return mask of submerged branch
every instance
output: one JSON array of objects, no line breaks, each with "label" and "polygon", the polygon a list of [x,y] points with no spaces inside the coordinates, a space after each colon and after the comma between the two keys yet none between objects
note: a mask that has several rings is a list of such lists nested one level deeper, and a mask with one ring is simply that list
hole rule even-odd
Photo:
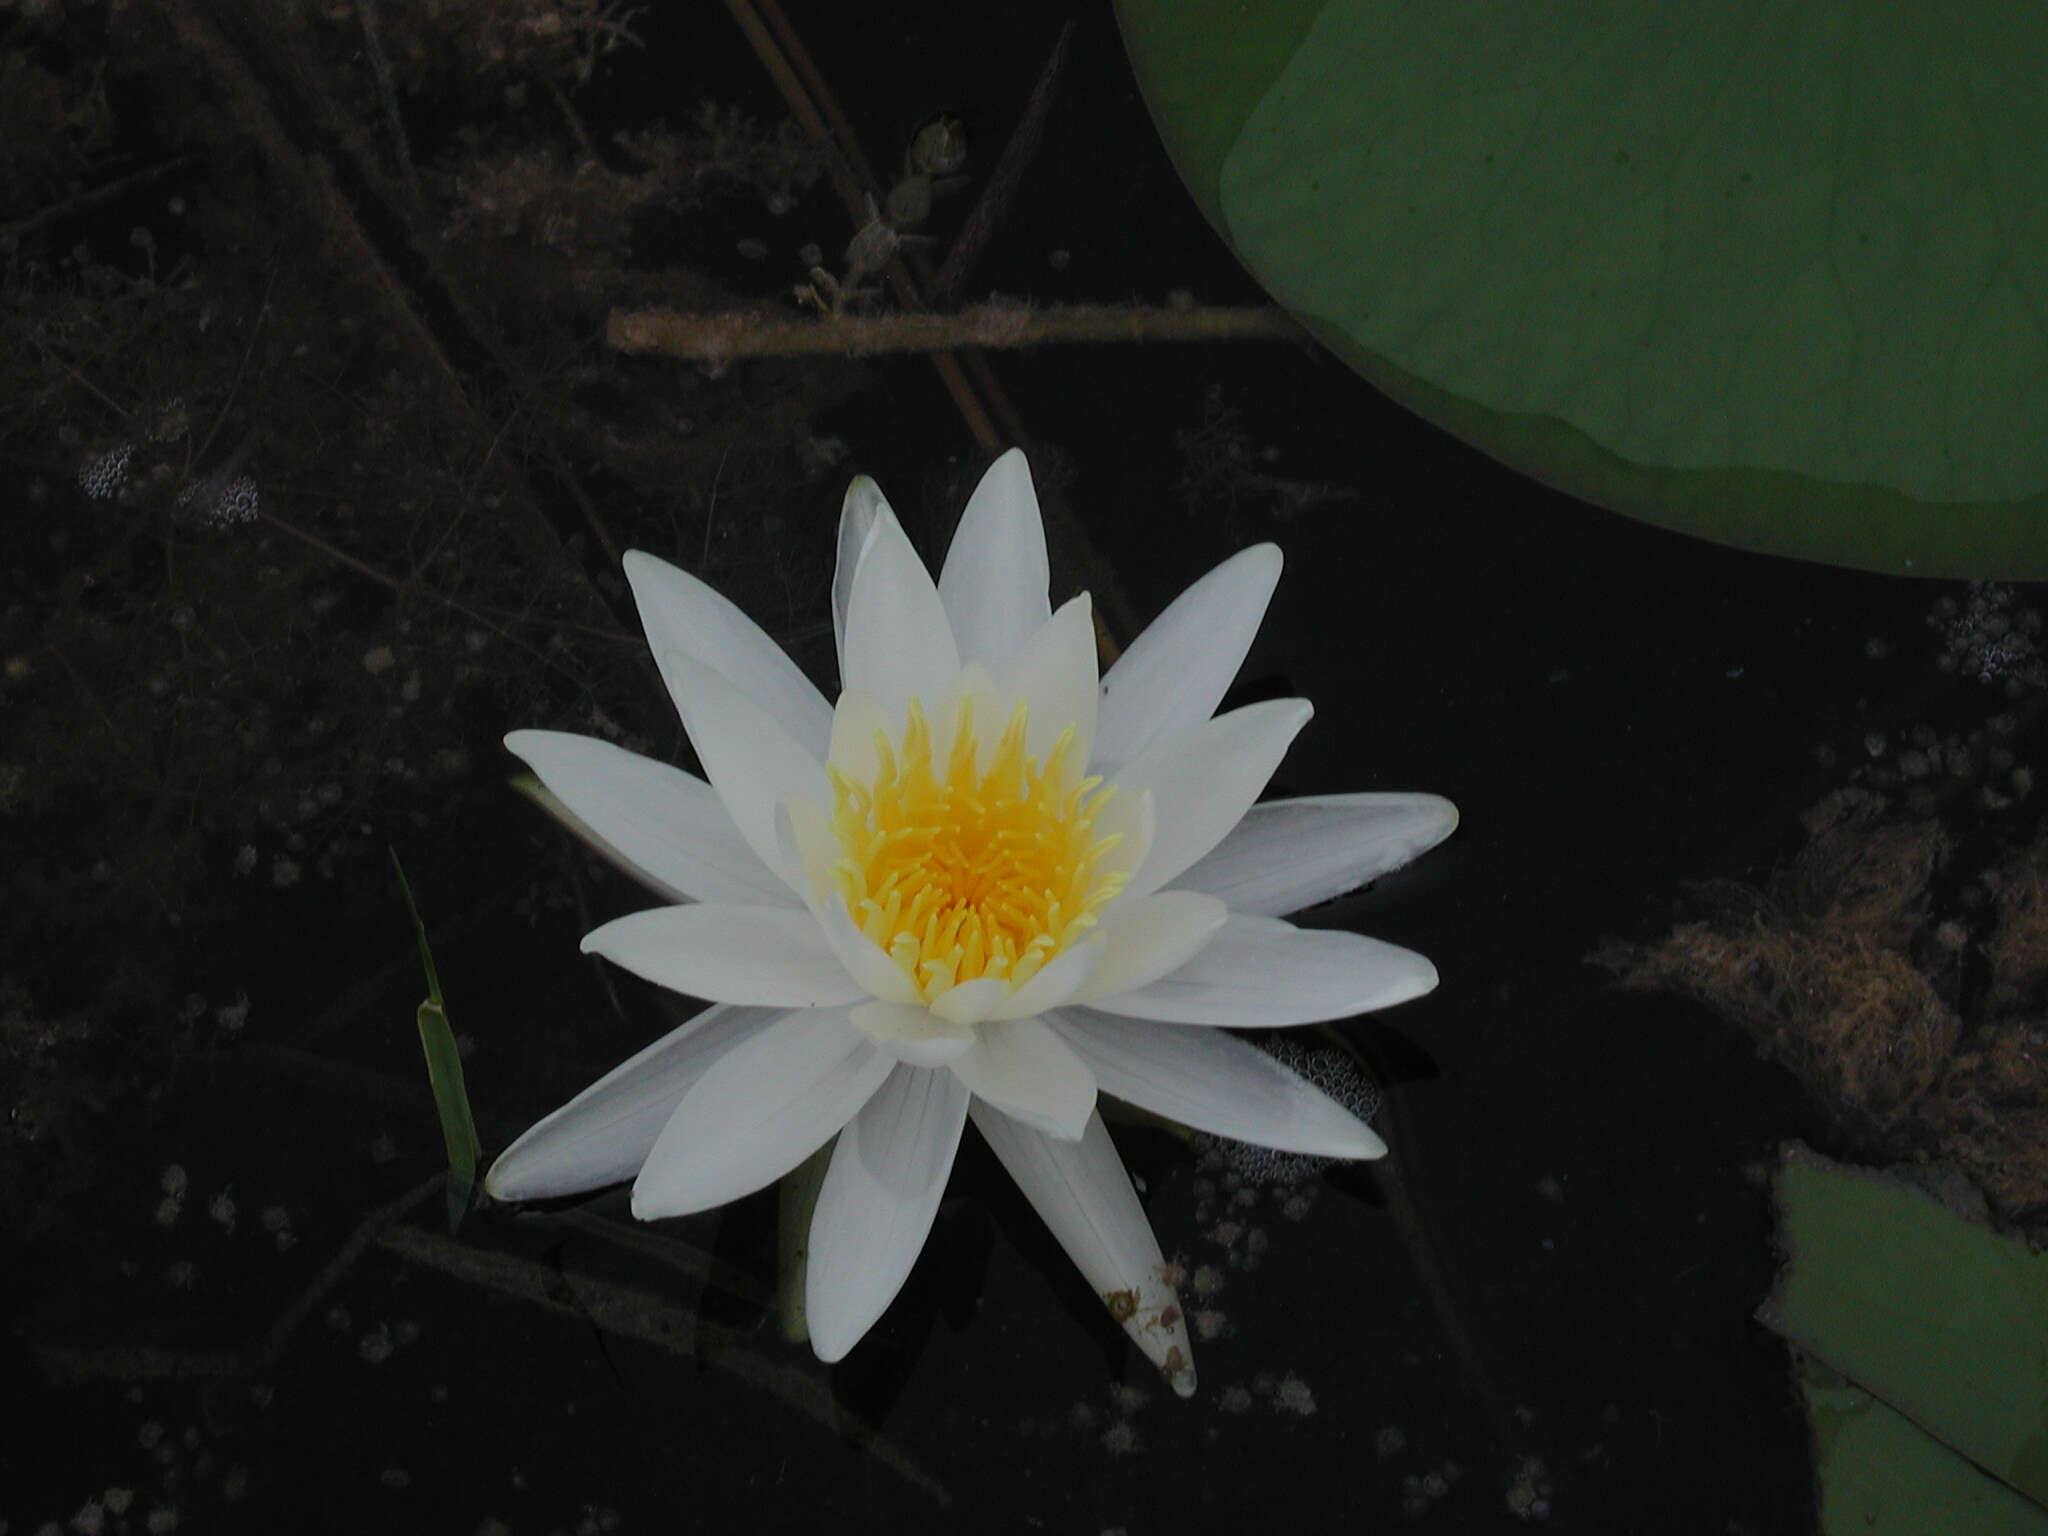
[{"label": "submerged branch", "polygon": [[1304,334],[1292,317],[1278,307],[1208,307],[1081,305],[1040,308],[994,301],[949,314],[911,313],[813,318],[747,311],[711,313],[659,310],[613,311],[606,337],[615,350],[723,363],[741,358],[936,352],[973,348],[1012,349],[1042,345],[1295,339]]},{"label": "submerged branch", "polygon": [[[674,1305],[629,1287],[543,1265],[514,1255],[473,1247],[406,1224],[385,1230],[377,1240],[386,1250],[475,1286],[499,1292],[588,1323],[608,1333],[634,1339],[717,1367],[846,1437],[885,1466],[943,1506],[953,1501],[946,1487],[879,1432],[841,1411],[829,1387],[812,1372],[770,1359],[748,1345],[736,1332],[703,1321],[692,1308]],[[704,1360],[698,1340],[714,1337],[719,1347],[714,1359]]]}]

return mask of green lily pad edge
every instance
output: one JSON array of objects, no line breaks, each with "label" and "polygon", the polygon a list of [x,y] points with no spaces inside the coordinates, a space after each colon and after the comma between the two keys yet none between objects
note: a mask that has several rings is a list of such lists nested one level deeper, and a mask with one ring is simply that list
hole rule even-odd
[{"label": "green lily pad edge", "polygon": [[[1868,571],[1923,577],[2048,580],[2048,487],[2006,500],[1927,501],[1875,483],[1845,483],[1785,470],[1751,468],[1699,469],[1639,463],[1622,457],[1558,416],[1493,409],[1407,369],[1368,347],[1337,322],[1296,309],[1305,326],[1338,357],[1392,399],[1518,471],[1580,499],[1649,523],[1726,545]],[[1269,272],[1234,239],[1225,212],[1225,164],[1330,0],[1274,0],[1249,8],[1233,0],[1117,0],[1116,12],[1141,90],[1176,168],[1213,227],[1272,292],[1288,289],[1286,275]]]}]

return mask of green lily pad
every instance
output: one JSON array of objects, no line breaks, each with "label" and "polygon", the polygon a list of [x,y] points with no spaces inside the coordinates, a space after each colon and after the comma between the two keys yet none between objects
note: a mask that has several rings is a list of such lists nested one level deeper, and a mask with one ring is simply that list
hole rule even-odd
[{"label": "green lily pad", "polygon": [[[1799,1146],[1784,1156],[1778,1180],[1779,1240],[1788,1262],[1759,1319],[1843,1379],[1839,1389],[1807,1380],[1818,1446],[1827,1494],[1848,1510],[1890,1505],[1894,1516],[1916,1503],[1952,1513],[1966,1505],[1990,1523],[1936,1522],[1887,1528],[1953,1531],[2048,1529],[2048,1258],[1943,1209],[1925,1193],[1878,1173],[1834,1163]],[[1853,1521],[1829,1529],[1865,1529]]]},{"label": "green lily pad", "polygon": [[1124,36],[1155,121],[1198,203],[1262,283],[1351,365],[1404,404],[1527,473],[1626,514],[1728,543],[1859,567],[1926,575],[2048,577],[2048,90],[2048,11],[1955,3],[1647,7],[1573,0],[1328,0],[1241,6],[1230,0],[1118,0]]},{"label": "green lily pad", "polygon": [[2048,1536],[2048,1512],[1984,1473],[1893,1408],[1810,1359],[1799,1374],[1813,1434],[1820,1494],[1819,1523],[1824,1536],[1921,1536],[1938,1531],[1950,1536]]}]

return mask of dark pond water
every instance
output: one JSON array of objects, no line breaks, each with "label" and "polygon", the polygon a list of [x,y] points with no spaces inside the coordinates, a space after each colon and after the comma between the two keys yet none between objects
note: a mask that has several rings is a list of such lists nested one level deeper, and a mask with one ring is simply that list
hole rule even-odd
[{"label": "dark pond water", "polygon": [[[1794,813],[1830,783],[1815,750],[1851,754],[1932,676],[1931,588],[1737,554],[1621,521],[1522,481],[1400,411],[1306,346],[1048,349],[995,360],[1051,492],[1115,577],[1109,611],[1146,619],[1198,574],[1247,542],[1277,539],[1289,566],[1239,695],[1302,692],[1318,705],[1274,792],[1411,787],[1450,795],[1464,814],[1455,838],[1416,867],[1315,917],[1423,950],[1443,973],[1436,994],[1344,1029],[1383,1080],[1388,1163],[1274,1191],[1151,1129],[1118,1130],[1163,1244],[1201,1284],[1200,1394],[1179,1402],[1135,1355],[971,1135],[932,1239],[904,1295],[844,1366],[827,1370],[775,1330],[773,1205],[765,1200],[649,1230],[633,1245],[619,1196],[581,1212],[472,1214],[451,1241],[431,1179],[441,1155],[413,1033],[417,967],[376,857],[323,885],[244,891],[235,922],[177,957],[212,1011],[246,993],[247,1029],[195,1055],[110,1127],[95,1176],[67,1188],[63,1259],[16,1256],[8,1399],[27,1408],[0,1451],[0,1528],[147,1529],[152,1511],[176,1511],[180,1529],[516,1531],[899,1529],[1160,1533],[1236,1529],[1779,1533],[1810,1524],[1809,1453],[1784,1346],[1751,1320],[1775,1273],[1766,1173],[1782,1140],[1827,1134],[1818,1111],[1732,1027],[1683,1002],[1618,992],[1584,957],[1605,938],[1651,938],[1686,878],[1759,875],[1797,841]],[[504,718],[474,733],[481,781],[429,827],[369,821],[430,873],[418,878],[489,1150],[665,1027],[655,998],[577,956],[582,931],[639,903],[624,881],[584,875],[493,773],[496,730],[567,722]],[[1194,211],[1156,145],[1107,16],[1083,14],[1052,128],[976,283],[1040,299],[1258,299]],[[941,108],[999,144],[1065,17],[1026,7],[910,17],[826,7],[794,19],[878,159]],[[921,359],[879,362],[815,423],[881,482],[925,548],[939,549],[976,452]],[[775,99],[722,11],[645,17],[646,50],[615,63],[617,111],[709,93],[772,116]],[[789,223],[723,208],[672,259],[736,271],[732,242],[830,240],[831,209],[807,203]],[[814,670],[830,662],[817,581],[775,588],[736,576]],[[826,541],[837,485],[792,493],[784,537]],[[160,1210],[173,1164],[185,1180],[182,1206]]]}]

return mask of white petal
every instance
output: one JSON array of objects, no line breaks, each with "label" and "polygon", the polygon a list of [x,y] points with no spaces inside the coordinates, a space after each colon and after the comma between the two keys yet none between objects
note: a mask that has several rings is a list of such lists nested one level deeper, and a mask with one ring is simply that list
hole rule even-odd
[{"label": "white petal", "polygon": [[837,537],[837,556],[832,591],[832,616],[843,691],[846,674],[846,615],[852,592],[854,573],[878,516],[889,510],[887,502],[873,478],[863,475],[854,478],[845,494]]},{"label": "white petal", "polygon": [[1235,912],[1283,916],[1353,890],[1411,861],[1447,838],[1459,823],[1455,805],[1439,796],[1419,793],[1359,793],[1273,801],[1254,805],[1217,847],[1183,872],[1174,885],[1215,895]]},{"label": "white petal", "polygon": [[1112,766],[1134,759],[1164,733],[1209,719],[1229,688],[1260,625],[1281,570],[1281,553],[1275,544],[1261,544],[1237,553],[1193,584],[1129,645],[1105,677],[1095,760]]},{"label": "white petal", "polygon": [[1086,1007],[1062,1010],[1046,1019],[1095,1073],[1100,1091],[1191,1128],[1289,1152],[1352,1159],[1384,1156],[1385,1145],[1370,1127],[1268,1053],[1221,1030],[1189,1028],[1115,1017]]},{"label": "white petal", "polygon": [[[1007,694],[1027,702],[1026,753],[1043,762],[1059,737],[1070,725],[1075,731],[1072,762],[1078,771],[1091,763],[1099,698],[1097,644],[1090,597],[1084,593],[1068,601],[1030,637],[999,684]],[[982,729],[1000,730],[1005,722],[984,722]]]},{"label": "white petal", "polygon": [[989,1011],[987,1018],[1002,1020],[1032,1016],[1067,1001],[1086,983],[1104,957],[1104,946],[1099,936],[1091,935],[1056,957]]},{"label": "white petal", "polygon": [[1026,641],[1048,618],[1049,568],[1042,522],[1025,456],[1014,447],[998,458],[983,475],[960,518],[936,587],[951,621],[962,662],[978,662],[1000,676]]},{"label": "white petal", "polygon": [[1168,730],[1115,775],[1120,794],[1149,789],[1156,799],[1157,833],[1146,861],[1132,877],[1125,895],[1143,895],[1159,889],[1216,846],[1253,804],[1313,711],[1305,699],[1281,699],[1244,707],[1195,726]]},{"label": "white petal", "polygon": [[726,1051],[683,1095],[649,1153],[632,1191],[632,1212],[642,1221],[684,1215],[726,1203],[765,1185],[796,1166],[839,1131],[878,1089],[894,1065],[851,1026],[844,1008],[792,1012]]},{"label": "white petal", "polygon": [[1076,1052],[1040,1019],[1033,1017],[984,1024],[977,1044],[952,1063],[951,1069],[974,1094],[1004,1113],[1048,1135],[1070,1141],[1080,1137],[1095,1107],[1096,1079]]},{"label": "white petal", "polygon": [[816,917],[824,937],[837,960],[865,996],[896,1005],[914,1005],[919,999],[912,978],[854,924],[842,896],[835,892],[817,907]]},{"label": "white petal", "polygon": [[525,761],[568,815],[565,821],[642,882],[675,900],[786,904],[791,894],[745,843],[712,786],[694,775],[597,739],[555,731],[521,730],[505,736],[505,746]]},{"label": "white petal", "polygon": [[1119,840],[1115,847],[1105,854],[1099,867],[1103,873],[1118,872],[1128,875],[1142,866],[1156,837],[1157,823],[1156,801],[1150,790],[1141,788],[1133,793],[1113,792],[1097,813],[1093,831],[1097,838],[1116,836]]},{"label": "white petal", "polygon": [[844,686],[873,695],[887,720],[903,721],[910,698],[919,697],[928,713],[940,703],[960,666],[951,628],[931,577],[886,503],[879,506],[855,569],[846,615],[844,650]]},{"label": "white petal", "polygon": [[927,1237],[947,1181],[965,1121],[969,1094],[950,1071],[899,1066],[841,1133],[819,1195],[809,1234],[805,1306],[814,1352],[827,1363],[841,1359],[881,1315],[899,1291]]},{"label": "white petal", "polygon": [[778,802],[776,828],[780,867],[802,873],[797,893],[815,916],[819,915],[822,895],[832,890],[830,875],[840,850],[825,813],[802,796],[786,795]]},{"label": "white petal", "polygon": [[830,729],[831,707],[792,659],[737,606],[695,577],[647,553],[635,550],[624,556],[624,570],[633,592],[650,648],[657,662],[670,651],[681,651],[727,678],[815,758],[824,752]]},{"label": "white petal", "polygon": [[582,951],[597,953],[650,982],[693,996],[721,1002],[787,1008],[851,1004],[868,995],[838,960],[813,916],[803,909],[703,904],[650,909],[608,922],[583,937]]},{"label": "white petal", "polygon": [[1098,1009],[1123,1016],[1188,1024],[1251,1028],[1282,1027],[1342,1018],[1399,1004],[1429,992],[1437,985],[1437,970],[1423,955],[1349,932],[1299,929],[1279,919],[1234,913],[1200,953],[1183,966],[1149,985],[1096,1001]]},{"label": "white petal", "polygon": [[1163,1255],[1099,1114],[1092,1115],[1080,1141],[1066,1142],[1047,1137],[987,1105],[970,1103],[970,1117],[1057,1240],[1140,1349],[1161,1368],[1177,1395],[1190,1398],[1197,1388],[1192,1358],[1177,1296],[1166,1280]]},{"label": "white petal", "polygon": [[493,1163],[484,1183],[488,1194],[502,1202],[550,1198],[597,1188],[635,1176],[684,1093],[728,1049],[784,1016],[784,1010],[713,1005],[618,1066],[518,1137]]},{"label": "white petal", "polygon": [[952,1024],[966,1026],[978,1024],[990,1017],[992,1010],[1011,995],[1011,989],[1005,981],[984,977],[957,984],[934,1000],[929,1011]]},{"label": "white petal", "polygon": [[1105,952],[1103,960],[1086,983],[1069,996],[1076,1003],[1112,998],[1145,986],[1181,968],[1201,952],[1226,922],[1228,910],[1214,898],[1184,891],[1172,891],[1134,899],[1119,899],[1105,910],[1099,928]]},{"label": "white petal", "polygon": [[885,715],[878,701],[858,689],[844,690],[836,704],[827,763],[859,785],[872,786],[878,773],[881,759],[876,737],[887,740],[893,753],[906,724],[901,715],[892,722]]},{"label": "white petal", "polygon": [[776,830],[776,809],[783,794],[797,794],[817,805],[831,805],[830,785],[819,758],[781,727],[731,680],[684,653],[671,650],[660,658],[661,670],[676,701],[692,743],[731,820],[758,858],[800,896],[804,891],[802,871],[783,868]]},{"label": "white petal", "polygon": [[850,1011],[851,1022],[895,1061],[915,1067],[947,1066],[974,1046],[977,1032],[971,1027],[954,1026],[922,1005],[903,1005],[872,1001],[857,1005]]}]

